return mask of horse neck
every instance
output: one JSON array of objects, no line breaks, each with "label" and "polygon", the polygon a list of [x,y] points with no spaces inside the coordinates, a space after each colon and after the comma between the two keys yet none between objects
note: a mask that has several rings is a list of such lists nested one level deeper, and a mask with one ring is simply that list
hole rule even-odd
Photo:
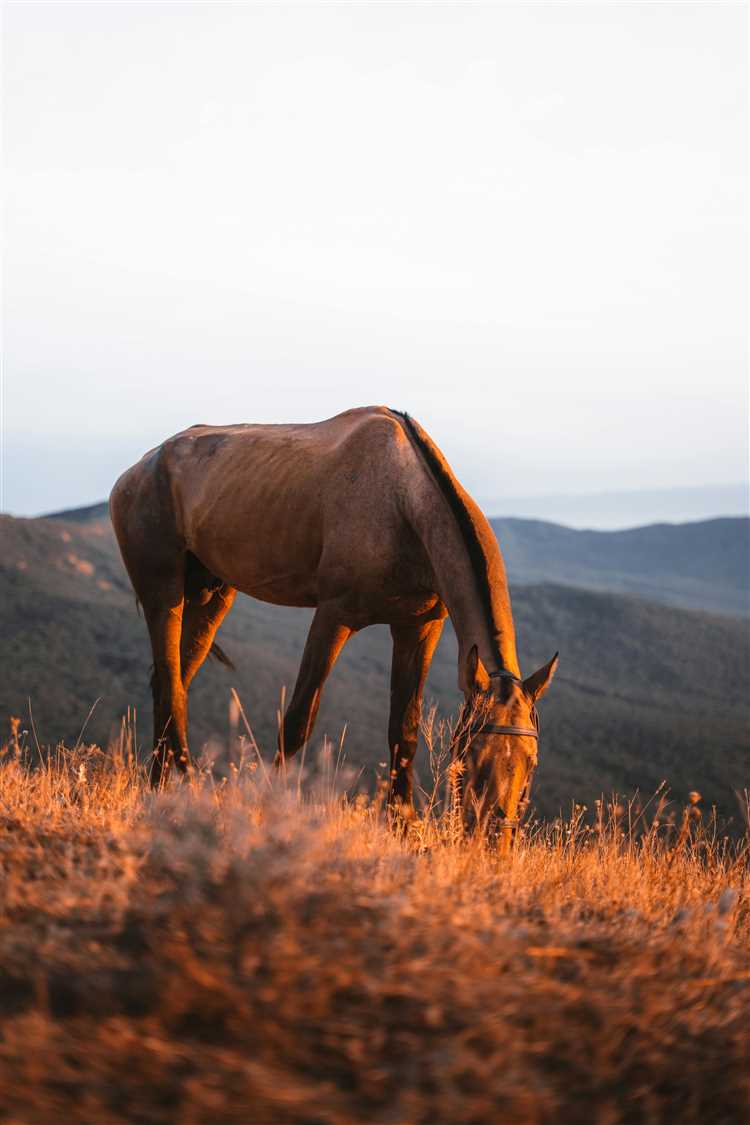
[{"label": "horse neck", "polygon": [[[503,668],[515,675],[520,675],[509,589],[502,554],[491,526],[472,499],[461,488],[461,496],[474,530],[481,557],[477,566],[476,549],[473,557],[466,540],[466,535],[435,484],[426,477],[420,482],[419,494],[412,506],[415,528],[432,567],[437,590],[450,615],[459,642],[459,681],[461,688],[467,654],[473,645],[477,645],[479,655],[488,672]],[[476,573],[482,567],[486,574]]]}]

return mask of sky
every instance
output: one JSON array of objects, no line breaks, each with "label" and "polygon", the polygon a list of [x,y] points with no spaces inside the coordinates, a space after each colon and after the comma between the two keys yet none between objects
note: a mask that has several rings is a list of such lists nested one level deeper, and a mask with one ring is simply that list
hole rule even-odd
[{"label": "sky", "polygon": [[747,7],[732,4],[314,5],[6,3],[3,18],[2,164],[3,168],[3,510],[30,515],[102,500],[121,471],[162,439],[193,423],[315,421],[356,405],[381,402],[416,415],[447,454],[458,476],[491,515],[524,498],[702,488],[742,483],[748,476],[748,147]]}]

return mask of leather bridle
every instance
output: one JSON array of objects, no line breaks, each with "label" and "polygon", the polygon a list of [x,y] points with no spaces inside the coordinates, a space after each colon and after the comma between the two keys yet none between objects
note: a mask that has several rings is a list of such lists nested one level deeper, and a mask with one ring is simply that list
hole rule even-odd
[{"label": "leather bridle", "polygon": [[[532,705],[531,715],[534,727],[523,727],[511,725],[501,725],[481,722],[473,725],[470,729],[470,734],[483,733],[488,733],[512,735],[539,739],[539,723],[536,708]],[[519,685],[524,684],[521,679],[505,669],[500,669],[487,674],[492,678],[506,678]]]},{"label": "leather bridle", "polygon": [[[487,733],[526,737],[530,737],[539,740],[539,721],[536,709],[532,704],[531,715],[534,728],[511,725],[503,725],[480,722],[469,727],[469,734]],[[534,770],[532,768],[527,776],[523,791],[519,800],[517,816],[513,818],[503,816],[496,821],[500,829],[518,829],[528,807]],[[519,685],[524,684],[520,678],[504,669],[499,669],[488,673],[490,678],[506,678]]]}]

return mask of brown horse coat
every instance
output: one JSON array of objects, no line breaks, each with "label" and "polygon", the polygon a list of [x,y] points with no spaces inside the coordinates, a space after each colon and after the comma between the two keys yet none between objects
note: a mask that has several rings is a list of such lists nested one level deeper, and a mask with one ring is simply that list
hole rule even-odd
[{"label": "brown horse coat", "polygon": [[[109,498],[112,519],[125,564],[148,623],[154,658],[154,780],[158,782],[171,753],[183,769],[187,763],[187,690],[238,590],[269,603],[316,607],[294,692],[280,733],[283,755],[294,754],[311,734],[324,682],[349,635],[373,623],[389,623],[394,644],[389,732],[392,761],[392,797],[411,804],[411,773],[425,678],[446,614],[450,614],[459,640],[459,683],[468,700],[481,691],[493,722],[529,727],[534,702],[552,677],[554,661],[523,684],[487,676],[500,669],[519,677],[511,606],[501,552],[486,518],[458,482],[438,449],[416,422],[384,407],[353,409],[318,424],[197,426],[171,437],[121,476]],[[473,739],[467,761],[483,801],[513,816],[526,780],[537,758],[534,739],[481,733]]]}]

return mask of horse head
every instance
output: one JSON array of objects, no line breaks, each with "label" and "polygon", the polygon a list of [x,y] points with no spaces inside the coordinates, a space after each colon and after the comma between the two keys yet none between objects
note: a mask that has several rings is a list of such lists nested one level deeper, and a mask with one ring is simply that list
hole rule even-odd
[{"label": "horse head", "polygon": [[505,670],[487,672],[474,645],[468,653],[464,711],[458,734],[457,755],[461,763],[461,787],[465,824],[469,829],[482,828],[499,833],[502,848],[507,849],[528,803],[533,776],[537,763],[539,727],[535,704],[548,687],[558,664],[557,654],[545,665],[524,680]]}]

